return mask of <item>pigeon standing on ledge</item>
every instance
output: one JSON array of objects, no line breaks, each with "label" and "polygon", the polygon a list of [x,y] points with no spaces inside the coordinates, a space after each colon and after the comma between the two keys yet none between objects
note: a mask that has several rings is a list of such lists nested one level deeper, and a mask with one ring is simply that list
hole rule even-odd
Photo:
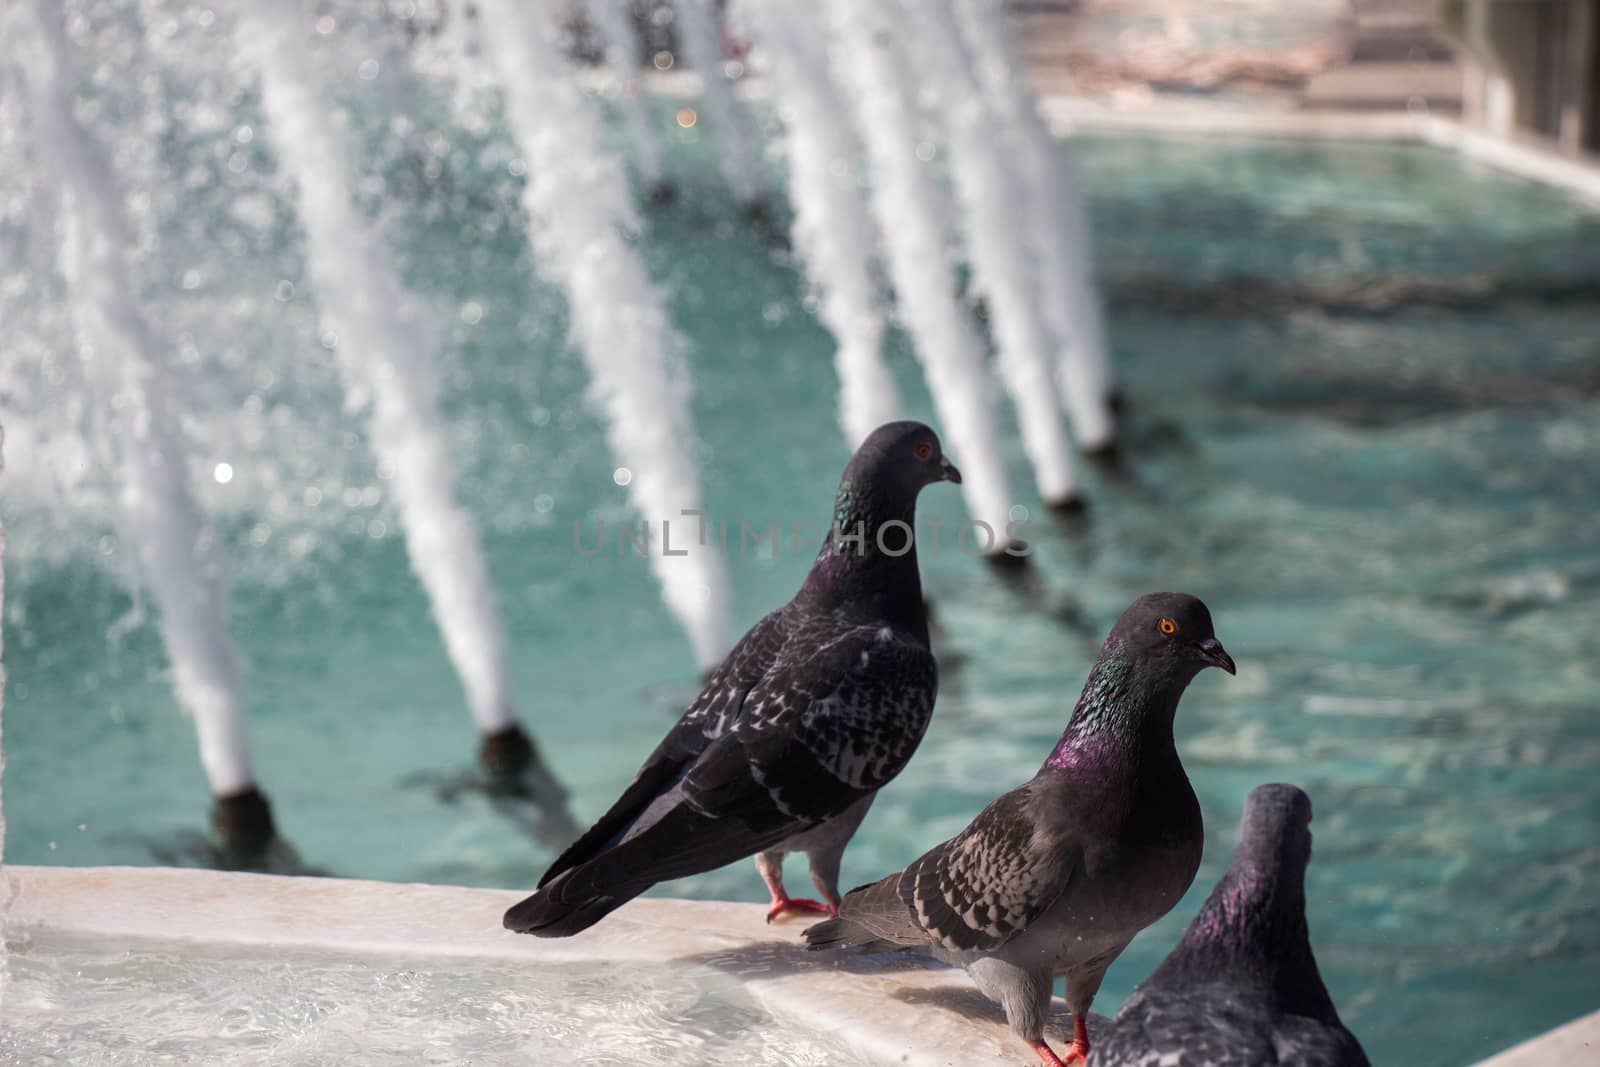
[{"label": "pigeon standing on ledge", "polygon": [[[546,870],[536,893],[507,911],[503,925],[514,931],[555,938],[578,933],[660,881],[698,874],[754,854],[772,898],[768,921],[789,912],[837,913],[839,860],[879,789],[900,772],[918,745],[931,717],[937,682],[912,532],[917,495],[929,483],[961,480],[930,427],[905,420],[880,426],[858,449],[842,476],[829,535],[795,599],[759,621],[734,648],[610,810]],[[782,857],[791,852],[807,853],[814,882],[826,903],[788,897],[781,880]]]},{"label": "pigeon standing on ledge", "polygon": [[[1089,1053],[1086,1015],[1108,967],[1138,932],[1172,909],[1192,882],[1202,853],[1203,833],[1200,808],[1174,745],[1173,722],[1181,695],[1200,670],[1214,665],[1234,674],[1235,665],[1216,638],[1206,605],[1186,594],[1158,593],[1139,598],[1123,613],[1107,637],[1057,746],[1032,780],[991,803],[964,831],[880,882],[851,891],[835,917],[804,931],[810,948],[862,946],[869,952],[924,947],[948,963],[964,967],[982,991],[1004,1008],[1011,1027],[1048,1066],[1083,1062]],[[1066,1003],[1074,1018],[1074,1040],[1061,1060],[1042,1038],[1053,982],[1062,975],[1066,981]]]},{"label": "pigeon standing on ledge", "polygon": [[1357,1039],[1344,1027],[1321,979],[1309,941],[1305,912],[1304,874],[1311,854],[1311,802],[1304,792],[1291,785],[1273,784],[1256,787],[1248,797],[1231,865],[1175,949],[1124,1004],[1113,1023],[1101,1033],[1090,1061],[1096,1067],[1134,1067],[1157,1063],[1174,1067],[1251,1067],[1268,1064],[1293,1064],[1299,1067],[1371,1067]]}]

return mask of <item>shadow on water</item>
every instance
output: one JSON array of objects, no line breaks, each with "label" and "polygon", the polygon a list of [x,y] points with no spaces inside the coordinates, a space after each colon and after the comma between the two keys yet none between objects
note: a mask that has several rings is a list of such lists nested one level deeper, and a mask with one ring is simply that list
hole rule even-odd
[{"label": "shadow on water", "polygon": [[101,840],[108,846],[133,848],[148,854],[152,862],[159,866],[295,876],[332,877],[334,872],[307,864],[289,842],[277,836],[263,846],[245,849],[229,846],[200,831],[184,828],[161,833],[121,833],[104,835]]},{"label": "shadow on water", "polygon": [[430,791],[442,805],[454,806],[469,798],[482,798],[494,813],[512,823],[539,844],[559,851],[576,838],[580,830],[568,810],[565,793],[547,774],[537,771],[503,772],[477,767],[415,772],[400,780],[400,788]]},{"label": "shadow on water", "polygon": [[1291,376],[1230,387],[1236,400],[1276,415],[1310,416],[1365,429],[1408,427],[1423,420],[1486,410],[1537,410],[1587,402],[1600,396],[1600,368],[1547,369],[1534,376],[1475,374],[1471,376],[1376,375],[1353,373],[1343,366],[1306,363]]},{"label": "shadow on water", "polygon": [[1281,317],[1309,312],[1339,317],[1376,317],[1422,310],[1482,313],[1500,313],[1507,302],[1550,307],[1579,306],[1600,302],[1600,286],[1592,278],[1467,276],[1456,278],[1401,277],[1303,278],[1285,281],[1253,275],[1234,275],[1196,283],[1177,283],[1161,277],[1130,277],[1117,280],[1108,287],[1108,304],[1119,311],[1213,317]]}]

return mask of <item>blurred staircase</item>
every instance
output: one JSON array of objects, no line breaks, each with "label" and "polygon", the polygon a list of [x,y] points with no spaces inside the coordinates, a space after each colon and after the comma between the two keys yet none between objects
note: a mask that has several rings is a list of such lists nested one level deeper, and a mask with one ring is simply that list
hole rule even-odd
[{"label": "blurred staircase", "polygon": [[1303,89],[1301,106],[1308,109],[1379,110],[1426,107],[1431,112],[1460,114],[1462,103],[1462,74],[1450,44],[1435,27],[1436,0],[1354,0],[1354,37],[1348,62],[1312,75]]}]

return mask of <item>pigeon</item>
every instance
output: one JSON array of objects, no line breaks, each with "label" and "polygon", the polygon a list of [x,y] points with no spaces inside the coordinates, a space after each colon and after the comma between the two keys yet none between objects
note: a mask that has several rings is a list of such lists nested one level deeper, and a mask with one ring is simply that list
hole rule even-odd
[{"label": "pigeon", "polygon": [[[612,807],[546,870],[535,893],[505,912],[505,928],[549,938],[575,935],[658,882],[698,874],[752,855],[771,895],[768,922],[790,913],[836,914],[840,898],[837,885],[841,856],[879,789],[901,771],[919,744],[934,707],[937,679],[913,538],[915,503],[921,488],[940,481],[962,481],[933,430],[919,422],[901,421],[880,426],[862,443],[842,473],[829,533],[802,587],[791,601],[762,619],[736,645]],[[805,852],[822,901],[787,896],[781,876],[783,857]]]},{"label": "pigeon", "polygon": [[1311,802],[1305,793],[1292,785],[1272,784],[1254,788],[1247,801],[1231,865],[1173,952],[1126,1001],[1110,1026],[1100,1032],[1090,1063],[1100,1067],[1202,1067],[1254,1067],[1291,1063],[1300,1067],[1370,1067],[1359,1041],[1344,1027],[1320,977],[1308,938],[1305,911],[1304,875],[1311,851]]},{"label": "pigeon", "polygon": [[[868,952],[922,947],[944,962],[964,967],[981,990],[1004,1008],[1011,1027],[1047,1066],[1083,1062],[1088,1054],[1087,1011],[1108,967],[1138,932],[1172,909],[1192,882],[1202,853],[1203,829],[1199,805],[1176,750],[1172,725],[1179,700],[1192,679],[1208,665],[1234,673],[1235,665],[1216,637],[1204,603],[1183,593],[1154,593],[1137,599],[1118,619],[1102,648],[1057,745],[1033,779],[988,805],[960,834],[925,853],[902,871],[847,894],[836,918],[812,926],[803,933],[811,948],[861,946]],[[1075,1036],[1063,1060],[1042,1036],[1054,979],[1063,976]]]}]

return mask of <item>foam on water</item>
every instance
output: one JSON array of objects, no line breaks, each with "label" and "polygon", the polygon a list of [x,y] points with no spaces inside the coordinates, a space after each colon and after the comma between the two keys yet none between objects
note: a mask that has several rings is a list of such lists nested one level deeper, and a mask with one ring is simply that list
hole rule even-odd
[{"label": "foam on water", "polygon": [[750,204],[761,200],[746,120],[726,72],[721,38],[720,7],[709,0],[674,0],[672,7],[680,44],[701,81],[703,106],[708,113],[710,130],[719,147],[717,159],[723,175],[738,204]]},{"label": "foam on water", "polygon": [[899,320],[912,339],[937,408],[947,451],[959,462],[964,478],[962,489],[971,519],[986,523],[1002,546],[1013,502],[1000,452],[994,386],[984,364],[983,345],[967,311],[957,300],[955,276],[944,249],[944,221],[950,214],[947,199],[919,151],[926,143],[919,136],[915,104],[918,90],[917,73],[894,45],[894,35],[878,5],[835,0],[829,6],[834,30],[831,53],[834,71],[844,87],[872,166],[871,201],[896,295]]},{"label": "foam on water", "polygon": [[641,183],[649,190],[662,180],[660,136],[644,101],[641,80],[643,72],[640,53],[641,45],[634,20],[632,0],[588,0],[586,10],[599,26],[604,37],[606,61],[618,83],[618,91],[622,101],[621,109],[628,132],[628,142]]},{"label": "foam on water", "polygon": [[41,45],[23,63],[34,106],[34,131],[41,160],[64,182],[68,195],[64,210],[60,267],[70,296],[76,335],[97,398],[107,409],[104,443],[118,456],[123,523],[140,548],[147,580],[159,603],[161,631],[181,705],[194,719],[202,763],[214,795],[234,794],[254,785],[237,652],[227,628],[227,608],[214,535],[189,483],[188,460],[165,364],[167,347],[135,296],[139,286],[124,260],[132,238],[112,160],[72,114],[73,62],[58,10],[43,1],[33,9]]},{"label": "foam on water", "polygon": [[577,337],[608,419],[608,436],[621,467],[616,474],[655,533],[650,558],[666,600],[689,634],[697,663],[703,670],[718,663],[730,644],[727,583],[721,560],[705,547],[685,546],[687,535],[666,555],[666,521],[685,531],[695,528],[683,516],[701,507],[700,485],[690,450],[693,429],[687,399],[689,384],[677,363],[683,343],[666,315],[665,300],[624,234],[638,226],[626,187],[600,142],[597,116],[575,83],[570,69],[545,36],[549,6],[492,0],[481,5],[488,28],[486,46],[504,82],[509,125],[531,169],[522,197],[542,268],[564,285]]},{"label": "foam on water", "polygon": [[909,24],[917,30],[900,45],[921,56],[920,68],[943,123],[964,241],[972,264],[974,286],[988,307],[1000,375],[1011,398],[1039,494],[1048,503],[1064,502],[1077,496],[1070,445],[1057,403],[1051,337],[1042,308],[1059,301],[1055,293],[1041,289],[1035,268],[1034,215],[1015,209],[1027,200],[1027,191],[1008,165],[1004,125],[994,123],[951,11],[938,0],[920,7]]},{"label": "foam on water", "polygon": [[633,1061],[668,1067],[744,1067],[753,1063],[824,1067],[866,1067],[869,1062],[829,1035],[786,1023],[757,1004],[736,979],[706,967],[589,963],[531,965],[280,948],[266,949],[129,939],[121,942],[41,932],[9,944],[13,980],[0,1013],[0,1063],[46,1067],[131,1067],[156,1062],[262,1065],[409,1067],[421,1063],[470,1063],[484,1067],[592,1067]]},{"label": "foam on water", "polygon": [[747,0],[742,9],[755,28],[766,57],[766,76],[773,87],[773,102],[784,123],[783,149],[788,167],[790,200],[795,214],[792,232],[809,280],[818,295],[818,313],[836,340],[835,363],[840,382],[839,419],[850,447],[856,446],[880,425],[901,417],[898,390],[883,358],[884,322],[881,294],[872,270],[876,234],[856,170],[861,147],[845,117],[848,107],[828,67],[826,36],[816,18],[785,0]]},{"label": "foam on water", "polygon": [[296,184],[316,300],[334,340],[353,393],[370,402],[369,426],[372,446],[390,473],[411,563],[428,595],[444,641],[467,693],[469,707],[481,732],[493,732],[516,722],[504,661],[504,638],[487,570],[472,521],[455,499],[453,467],[437,407],[437,388],[427,327],[388,266],[383,237],[358,216],[351,199],[352,165],[344,139],[302,57],[307,47],[304,21],[268,5],[239,22],[240,43],[260,72],[262,101],[275,151]]},{"label": "foam on water", "polygon": [[1050,324],[1060,349],[1058,385],[1079,443],[1089,449],[1110,443],[1115,431],[1106,396],[1115,383],[1107,342],[1100,294],[1094,283],[1093,238],[1087,215],[1084,192],[1072,155],[1073,149],[1051,137],[1026,82],[1026,74],[1006,31],[1004,6],[996,0],[959,0],[956,7],[984,98],[1000,123],[1021,183],[1042,296],[1040,308]]}]

